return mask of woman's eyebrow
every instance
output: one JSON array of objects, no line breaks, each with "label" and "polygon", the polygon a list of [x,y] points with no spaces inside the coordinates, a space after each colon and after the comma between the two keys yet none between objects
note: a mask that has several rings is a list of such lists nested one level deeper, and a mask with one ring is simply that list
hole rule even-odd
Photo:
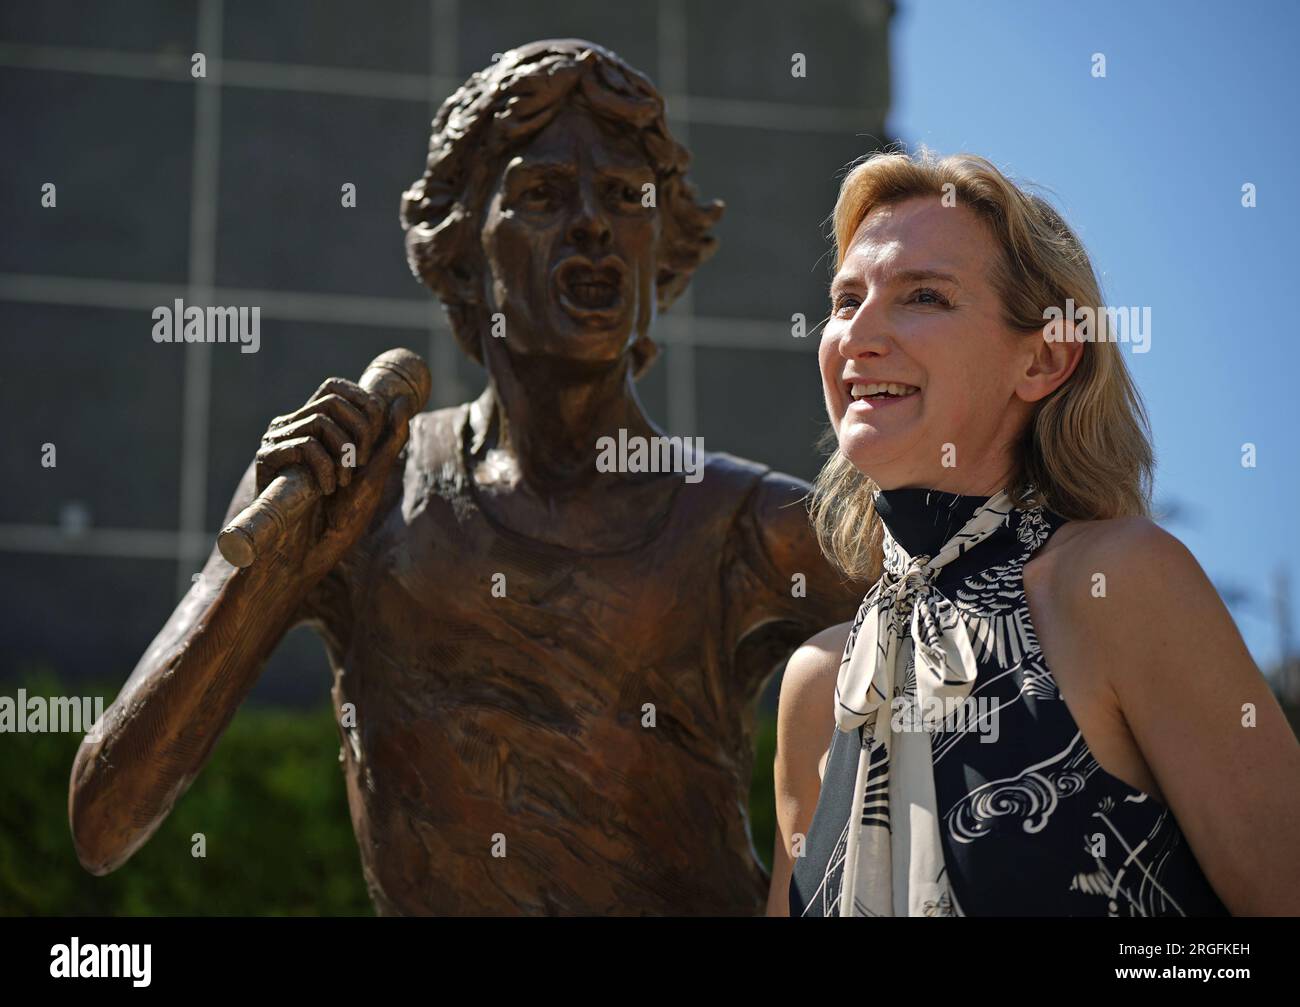
[{"label": "woman's eyebrow", "polygon": [[[957,287],[961,287],[961,282],[954,274],[937,269],[905,269],[889,272],[883,279],[884,284],[894,284],[927,281],[945,282]],[[860,286],[857,278],[851,273],[839,273],[833,279],[829,288],[832,296],[847,286]]]},{"label": "woman's eyebrow", "polygon": [[901,283],[906,283],[929,280],[934,280],[951,284],[955,286],[961,286],[959,279],[951,273],[934,269],[908,269],[894,272],[886,278],[886,282]]}]

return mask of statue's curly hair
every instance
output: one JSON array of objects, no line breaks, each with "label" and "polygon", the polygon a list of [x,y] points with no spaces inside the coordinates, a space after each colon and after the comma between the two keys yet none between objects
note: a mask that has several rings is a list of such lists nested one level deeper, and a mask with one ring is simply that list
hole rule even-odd
[{"label": "statue's curly hair", "polygon": [[[695,268],[716,252],[717,240],[710,231],[725,207],[721,201],[702,202],[687,175],[691,155],[668,133],[662,96],[649,81],[612,52],[580,38],[536,41],[506,52],[489,67],[472,75],[440,108],[433,122],[426,171],[402,196],[400,216],[410,270],[443,301],[459,346],[471,357],[482,364],[481,335],[488,323],[481,299],[481,216],[502,161],[550,123],[568,102],[578,102],[594,116],[637,138],[656,177],[656,197],[661,214],[656,283],[658,311],[665,311],[685,289]],[[632,348],[634,376],[641,376],[658,351],[649,335],[641,335]]]}]

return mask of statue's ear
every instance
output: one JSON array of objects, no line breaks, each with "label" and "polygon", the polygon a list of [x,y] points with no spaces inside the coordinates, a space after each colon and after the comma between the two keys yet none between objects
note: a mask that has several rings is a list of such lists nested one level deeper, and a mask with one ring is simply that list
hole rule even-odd
[{"label": "statue's ear", "polygon": [[[442,289],[446,291],[445,300],[452,300],[468,306],[480,306],[483,302],[483,279],[485,264],[478,240],[456,241],[457,251],[442,259],[443,265],[439,271]],[[461,224],[462,229],[468,229],[467,225]]]},{"label": "statue's ear", "polygon": [[423,186],[419,183],[403,194],[401,220],[404,231],[408,263],[413,273],[444,302],[476,305],[482,302],[483,256],[478,236],[462,206],[457,202],[441,212],[417,191]]},{"label": "statue's ear", "polygon": [[476,234],[471,234],[460,208],[456,207],[440,221],[408,221],[404,213],[402,224],[406,232],[407,264],[422,283],[449,304],[477,305],[482,303],[482,279],[484,263]]},{"label": "statue's ear", "polygon": [[442,286],[446,293],[446,298],[468,306],[480,306],[484,303],[485,293],[483,286],[487,268],[486,258],[482,246],[481,217],[462,202],[457,200],[449,207],[433,233]]}]

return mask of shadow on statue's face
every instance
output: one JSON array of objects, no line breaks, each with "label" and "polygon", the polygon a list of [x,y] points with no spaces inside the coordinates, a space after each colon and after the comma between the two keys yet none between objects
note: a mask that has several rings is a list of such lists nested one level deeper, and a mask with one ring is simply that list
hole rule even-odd
[{"label": "shadow on statue's face", "polygon": [[[644,195],[656,178],[643,152],[627,134],[610,134],[582,109],[569,106],[506,163],[487,204],[482,234],[486,267],[483,292],[488,313],[504,315],[504,345],[513,355],[544,355],[591,362],[615,362],[650,325],[655,315],[656,248],[659,235],[658,211]],[[491,340],[503,327],[494,324],[485,338]]]}]

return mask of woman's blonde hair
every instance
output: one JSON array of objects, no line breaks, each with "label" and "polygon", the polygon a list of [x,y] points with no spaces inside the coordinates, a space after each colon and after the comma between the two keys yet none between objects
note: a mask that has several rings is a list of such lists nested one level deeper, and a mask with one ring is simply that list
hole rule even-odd
[{"label": "woman's blonde hair", "polygon": [[[1117,343],[1109,338],[1099,284],[1089,257],[1075,234],[1047,200],[1014,184],[986,159],[970,153],[939,157],[923,147],[916,154],[883,150],[853,166],[841,185],[832,219],[837,271],[862,221],[874,209],[915,197],[949,197],[974,211],[986,224],[1002,252],[991,264],[991,276],[1002,301],[1005,323],[1022,333],[1042,332],[1047,324],[1045,309],[1057,307],[1068,322],[1075,319],[1066,302],[1095,309],[1097,319],[1075,371],[1058,389],[1037,404],[1017,447],[1007,491],[1018,506],[1042,505],[1072,520],[1148,514],[1154,463],[1147,416]],[[854,579],[872,580],[879,575],[881,529],[872,498],[877,486],[839,451],[834,429],[828,427],[818,446],[834,449],[815,481],[809,510],[822,551],[843,573]]]}]

